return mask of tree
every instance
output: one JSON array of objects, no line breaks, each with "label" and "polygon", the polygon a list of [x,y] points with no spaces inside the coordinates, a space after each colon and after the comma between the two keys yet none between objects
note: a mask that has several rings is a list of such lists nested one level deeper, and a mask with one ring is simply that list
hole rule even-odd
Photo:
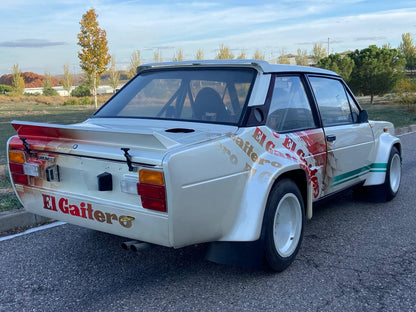
[{"label": "tree", "polygon": [[221,43],[218,54],[216,55],[215,59],[221,60],[228,59],[234,59],[234,55],[230,50],[230,49],[222,44]]},{"label": "tree", "polygon": [[105,30],[100,28],[97,19],[98,16],[93,8],[92,8],[84,14],[80,22],[81,30],[78,36],[78,43],[81,47],[81,51],[78,52],[78,56],[80,60],[80,65],[82,69],[92,80],[92,84],[95,106],[97,109],[97,87],[99,83],[100,77],[106,70],[111,58],[108,52],[108,43]]},{"label": "tree", "polygon": [[415,97],[416,86],[415,82],[411,81],[410,78],[406,78],[399,80],[396,86],[396,87],[400,104],[407,107],[407,110],[412,113],[416,112],[416,95]]},{"label": "tree", "polygon": [[0,94],[6,94],[10,92],[12,92],[12,87],[7,85],[4,85],[0,84]]},{"label": "tree", "polygon": [[156,50],[155,52],[154,50],[154,62],[159,63],[159,62],[163,62],[163,59],[159,51],[160,50]]},{"label": "tree", "polygon": [[298,49],[297,51],[297,55],[295,56],[296,64],[299,65],[304,66],[308,66],[308,60],[307,51],[305,50]]},{"label": "tree", "polygon": [[374,45],[370,45],[369,47],[362,50],[356,50],[348,55],[354,62],[355,66],[349,84],[354,92],[372,96],[371,97],[371,103],[373,103],[374,95],[383,95],[391,91],[402,77],[406,61],[404,55],[397,49],[380,48]]},{"label": "tree", "polygon": [[64,68],[64,78],[61,82],[64,89],[65,90],[68,92],[68,97],[70,94],[70,93],[73,83],[72,76],[69,69],[69,64],[65,64],[63,68]]},{"label": "tree", "polygon": [[332,54],[327,57],[322,58],[317,64],[317,67],[330,70],[335,72],[339,74],[347,83],[350,79],[351,74],[355,65],[354,61],[347,55],[343,57],[341,54],[337,53],[336,54]]},{"label": "tree", "polygon": [[278,59],[278,63],[281,64],[290,64],[290,61],[285,50],[283,49],[282,48],[281,53]]},{"label": "tree", "polygon": [[183,54],[183,50],[181,49],[179,49],[176,53],[173,58],[173,61],[177,62],[178,61],[183,61],[184,59]]},{"label": "tree", "polygon": [[413,43],[413,40],[410,33],[405,33],[403,34],[402,35],[402,41],[399,46],[399,50],[404,54],[406,61],[406,69],[411,70],[415,70],[416,68],[416,47]]},{"label": "tree", "polygon": [[80,97],[89,97],[91,95],[90,88],[86,85],[81,85],[75,88],[75,89],[71,91],[71,96]]},{"label": "tree", "polygon": [[246,59],[246,54],[244,50],[242,50],[241,53],[237,58],[238,59]]},{"label": "tree", "polygon": [[137,67],[139,67],[141,63],[141,55],[140,50],[136,50],[131,56],[130,60],[129,73],[129,78],[132,78],[136,75]]},{"label": "tree", "polygon": [[43,87],[43,89],[42,91],[44,96],[53,96],[58,95],[58,92],[54,89],[52,87],[52,78],[50,73],[49,72],[45,72],[44,78],[42,83]]},{"label": "tree", "polygon": [[203,60],[204,58],[204,54],[202,49],[198,49],[197,51],[196,58],[198,60]]},{"label": "tree", "polygon": [[265,60],[265,56],[264,53],[262,53],[257,49],[254,54],[253,57],[255,59],[261,60]]},{"label": "tree", "polygon": [[327,54],[326,50],[323,46],[322,43],[314,43],[313,48],[312,54],[312,58],[315,64],[316,64],[323,58],[327,56]]},{"label": "tree", "polygon": [[14,64],[13,66],[12,79],[12,93],[16,95],[20,95],[23,93],[25,86],[23,77],[20,75],[22,74],[18,64]]},{"label": "tree", "polygon": [[109,71],[110,79],[110,85],[113,89],[113,92],[114,94],[119,84],[120,76],[120,74],[116,67],[115,58],[114,54],[111,58],[111,63]]}]

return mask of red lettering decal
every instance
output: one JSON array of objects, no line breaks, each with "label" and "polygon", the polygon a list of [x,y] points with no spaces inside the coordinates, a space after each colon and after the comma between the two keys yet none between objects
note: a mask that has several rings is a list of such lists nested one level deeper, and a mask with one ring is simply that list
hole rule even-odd
[{"label": "red lettering decal", "polygon": [[93,210],[91,204],[87,204],[87,207],[88,217],[90,220],[94,220],[93,215],[92,217]]},{"label": "red lettering decal", "polygon": [[67,214],[69,213],[68,200],[64,198],[61,198],[58,203],[59,209],[63,212],[61,213]]},{"label": "red lettering decal", "polygon": [[283,146],[292,151],[295,151],[296,147],[296,143],[290,138],[286,137],[286,138],[282,144]]},{"label": "red lettering decal", "polygon": [[300,157],[301,161],[305,161],[305,160],[304,156],[305,158],[305,153],[300,149],[296,152],[299,157]]},{"label": "red lettering decal", "polygon": [[257,127],[256,128],[256,129],[253,135],[253,137],[262,147],[264,143],[264,142],[266,138],[266,136],[262,131],[262,130]]},{"label": "red lettering decal", "polygon": [[86,215],[86,209],[85,204],[83,201],[80,205],[81,215],[81,217],[85,219],[87,218]]},{"label": "red lettering decal", "polygon": [[74,205],[70,205],[69,207],[69,211],[71,215],[80,217],[80,212],[78,206]]},{"label": "red lettering decal", "polygon": [[55,199],[55,197],[53,196],[42,194],[44,205],[44,207],[42,208],[49,210],[57,211]]},{"label": "red lettering decal", "polygon": [[266,145],[266,151],[270,153],[273,153],[275,146],[275,145],[272,141],[268,141]]}]

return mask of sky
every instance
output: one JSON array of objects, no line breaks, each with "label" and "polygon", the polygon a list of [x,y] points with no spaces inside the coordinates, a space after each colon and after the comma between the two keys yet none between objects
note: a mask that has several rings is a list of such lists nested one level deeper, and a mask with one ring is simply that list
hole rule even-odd
[{"label": "sky", "polygon": [[72,74],[80,73],[77,39],[82,15],[92,8],[97,12],[100,27],[106,31],[110,54],[115,55],[117,69],[128,69],[131,55],[137,50],[141,51],[142,63],[152,62],[155,50],[160,53],[164,61],[170,61],[180,48],[187,60],[195,59],[198,48],[203,50],[205,59],[214,59],[222,43],[237,56],[244,50],[248,59],[258,50],[265,55],[266,60],[276,59],[283,52],[296,54],[297,48],[312,53],[313,43],[321,43],[327,50],[329,41],[329,53],[339,53],[349,50],[362,49],[374,44],[378,46],[389,43],[394,49],[401,43],[401,34],[410,32],[416,42],[416,1],[412,0],[288,0],[258,1],[240,0],[223,1],[196,0],[192,1],[120,0],[0,0],[0,75],[11,73],[14,64],[18,64],[22,72],[30,71],[40,74],[49,72],[54,75],[63,73],[63,65],[69,63]]}]

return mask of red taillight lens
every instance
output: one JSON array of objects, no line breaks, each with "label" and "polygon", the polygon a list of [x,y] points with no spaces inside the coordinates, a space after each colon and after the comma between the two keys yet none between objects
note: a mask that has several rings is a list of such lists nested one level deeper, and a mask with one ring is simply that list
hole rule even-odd
[{"label": "red taillight lens", "polygon": [[[19,184],[28,185],[29,183],[28,177],[24,172],[24,163],[9,162],[9,166],[12,179],[15,184]],[[17,156],[20,153],[16,153]]]},{"label": "red taillight lens", "polygon": [[11,175],[14,183],[16,184],[20,184],[27,185],[29,184],[28,176],[22,174],[12,173]]},{"label": "red taillight lens", "polygon": [[141,197],[142,207],[148,209],[163,212],[167,212],[166,196],[166,192],[163,175],[163,172],[159,171],[144,169],[139,170],[139,183],[137,183],[137,192]]},{"label": "red taillight lens", "polygon": [[165,200],[150,198],[142,196],[141,199],[143,208],[163,212],[167,212],[166,204]]},{"label": "red taillight lens", "polygon": [[141,183],[137,183],[137,188],[138,194],[142,196],[147,197],[158,199],[165,199],[165,187],[160,185],[154,185]]},{"label": "red taillight lens", "polygon": [[166,205],[166,194],[164,185],[155,185],[143,183],[137,183],[137,191],[141,198],[143,208],[164,212],[167,212]]},{"label": "red taillight lens", "polygon": [[10,172],[13,173],[20,174],[24,174],[24,171],[23,164],[18,163],[14,163],[10,162],[9,164]]}]

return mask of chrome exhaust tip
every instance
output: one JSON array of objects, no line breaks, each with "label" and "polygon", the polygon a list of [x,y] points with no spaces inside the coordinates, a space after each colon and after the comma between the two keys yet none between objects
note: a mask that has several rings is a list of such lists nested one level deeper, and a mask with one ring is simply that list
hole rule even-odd
[{"label": "chrome exhaust tip", "polygon": [[123,242],[121,245],[122,248],[126,250],[129,250],[132,245],[140,243],[136,240],[132,240],[134,241]]}]

